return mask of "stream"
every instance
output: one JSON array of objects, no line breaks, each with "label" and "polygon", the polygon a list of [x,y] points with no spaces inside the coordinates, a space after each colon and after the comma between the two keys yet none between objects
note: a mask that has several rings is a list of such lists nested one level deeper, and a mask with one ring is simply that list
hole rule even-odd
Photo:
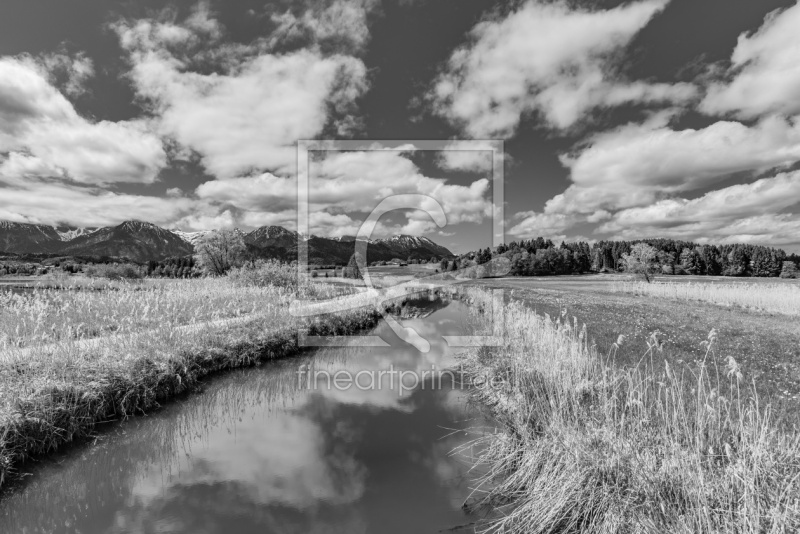
[{"label": "stream", "polygon": [[[384,322],[373,331],[392,345],[386,348],[319,348],[298,357],[222,374],[205,382],[204,391],[180,397],[153,414],[106,426],[93,442],[72,447],[23,468],[28,474],[0,500],[0,533],[144,533],[241,534],[254,533],[321,534],[473,532],[469,525],[478,519],[461,510],[477,477],[469,457],[478,450],[472,442],[495,429],[474,404],[458,381],[427,376],[415,387],[410,373],[401,380],[384,371],[429,372],[454,367],[457,361],[441,335],[462,335],[468,331],[468,308],[462,303],[421,298],[410,301],[399,317],[432,343],[427,355],[400,341]],[[338,388],[327,380],[337,374],[356,377],[357,384]]]}]

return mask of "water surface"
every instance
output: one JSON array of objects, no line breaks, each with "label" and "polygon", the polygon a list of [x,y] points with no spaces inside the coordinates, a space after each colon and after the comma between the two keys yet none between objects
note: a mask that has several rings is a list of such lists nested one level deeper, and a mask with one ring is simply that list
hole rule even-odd
[{"label": "water surface", "polygon": [[0,283],[0,292],[7,292],[17,294],[25,294],[30,293],[34,289],[31,287],[21,287],[10,284],[6,284]]},{"label": "water surface", "polygon": [[[331,534],[440,532],[475,521],[461,510],[473,480],[467,451],[453,455],[453,450],[477,438],[488,426],[458,385],[429,380],[401,396],[397,382],[391,390],[386,374],[380,387],[337,390],[317,379],[318,388],[309,390],[297,371],[301,365],[332,374],[337,371],[426,370],[447,368],[456,362],[440,335],[464,334],[467,309],[460,303],[418,300],[408,307],[403,320],[431,342],[432,350],[426,355],[403,343],[382,324],[376,330],[394,347],[382,349],[324,349],[305,356],[223,375],[208,382],[203,393],[186,396],[153,415],[133,419],[104,431],[94,444],[74,448],[27,469],[33,474],[0,502],[0,533],[263,533]],[[367,387],[376,375],[363,374],[360,384]]]}]

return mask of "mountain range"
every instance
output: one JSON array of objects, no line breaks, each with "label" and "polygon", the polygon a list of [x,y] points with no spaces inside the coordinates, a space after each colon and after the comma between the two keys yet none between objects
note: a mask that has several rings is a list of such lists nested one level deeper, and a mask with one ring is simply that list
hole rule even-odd
[{"label": "mountain range", "polygon": [[[55,227],[46,225],[0,221],[0,250],[7,254],[26,255],[102,257],[126,259],[138,262],[157,261],[172,257],[181,257],[193,254],[195,246],[210,231],[188,232],[167,230],[151,223],[131,220],[112,227],[88,228]],[[423,260],[453,256],[451,251],[425,237],[399,235],[388,238],[368,241],[367,262],[412,258]],[[264,226],[242,235],[251,255],[258,257],[279,259],[289,261],[297,258],[298,233],[279,226]],[[302,239],[308,243],[309,264],[345,264],[355,250],[356,237],[325,238],[312,235]]]}]

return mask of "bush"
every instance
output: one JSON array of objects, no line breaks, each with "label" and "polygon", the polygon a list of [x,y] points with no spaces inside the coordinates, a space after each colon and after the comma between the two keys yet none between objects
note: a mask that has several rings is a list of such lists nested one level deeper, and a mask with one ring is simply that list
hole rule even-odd
[{"label": "bush", "polygon": [[105,278],[110,280],[133,279],[140,279],[144,277],[142,270],[139,266],[127,263],[125,264],[97,264],[88,266],[84,269],[88,276],[99,278]]},{"label": "bush", "polygon": [[235,283],[244,286],[259,287],[272,286],[293,289],[298,288],[297,268],[295,264],[289,264],[280,262],[276,260],[260,260],[254,263],[231,269],[228,274],[229,279]]},{"label": "bush", "polygon": [[800,271],[795,263],[791,261],[784,261],[782,267],[782,271],[780,275],[781,278],[800,278]]},{"label": "bush", "polygon": [[313,278],[317,278],[319,275],[318,271],[315,270],[311,272],[311,277]]}]

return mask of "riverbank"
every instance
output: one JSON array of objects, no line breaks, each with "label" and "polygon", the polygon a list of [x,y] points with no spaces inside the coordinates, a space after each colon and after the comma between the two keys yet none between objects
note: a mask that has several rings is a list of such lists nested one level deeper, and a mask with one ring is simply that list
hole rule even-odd
[{"label": "riverbank", "polygon": [[289,314],[289,305],[298,295],[304,298],[327,298],[334,289],[318,284],[281,286],[244,283],[227,278],[181,281],[147,287],[121,285],[118,291],[93,293],[37,290],[23,295],[4,295],[0,334],[0,487],[16,475],[15,468],[25,461],[52,452],[63,445],[91,435],[95,425],[150,411],[177,395],[195,388],[204,376],[227,369],[255,365],[265,360],[290,356],[299,352],[298,329],[313,335],[343,335],[375,325],[379,315],[366,307],[310,320],[296,319]]},{"label": "riverbank", "polygon": [[[489,437],[481,462],[490,473],[483,479],[470,506],[500,512],[486,527],[487,532],[517,533],[574,532],[792,532],[800,528],[800,437],[796,430],[778,426],[768,399],[759,400],[736,362],[719,351],[718,332],[710,331],[704,340],[702,361],[694,373],[662,362],[663,341],[654,335],[642,349],[639,366],[615,367],[588,342],[587,329],[567,315],[551,319],[540,316],[520,302],[510,301],[504,309],[504,347],[476,349],[464,358],[479,387],[477,396],[491,407],[505,431]],[[478,301],[488,296],[473,288],[470,296]],[[486,318],[477,317],[484,330]]]},{"label": "riverbank", "polygon": [[[749,383],[756,382],[760,398],[781,403],[788,412],[798,415],[800,406],[800,327],[796,318],[786,314],[765,312],[739,306],[729,306],[696,300],[658,298],[619,291],[619,277],[607,276],[608,281],[602,281],[595,277],[552,277],[548,279],[532,279],[512,278],[475,281],[471,283],[486,288],[504,289],[507,297],[524,302],[528,307],[541,315],[559,316],[564,313],[586,324],[590,344],[595,343],[600,354],[612,354],[616,364],[624,367],[635,366],[640,360],[648,339],[656,331],[661,342],[660,362],[679,368],[686,366],[695,370],[703,361],[705,349],[700,345],[712,328],[718,332],[717,350],[719,354],[733,357],[740,366]],[[703,284],[729,291],[731,284],[713,281]],[[736,282],[747,291],[751,284]],[[685,287],[695,287],[698,281],[686,283]],[[787,292],[796,287],[786,281]],[[773,285],[761,282],[766,287]]]}]

